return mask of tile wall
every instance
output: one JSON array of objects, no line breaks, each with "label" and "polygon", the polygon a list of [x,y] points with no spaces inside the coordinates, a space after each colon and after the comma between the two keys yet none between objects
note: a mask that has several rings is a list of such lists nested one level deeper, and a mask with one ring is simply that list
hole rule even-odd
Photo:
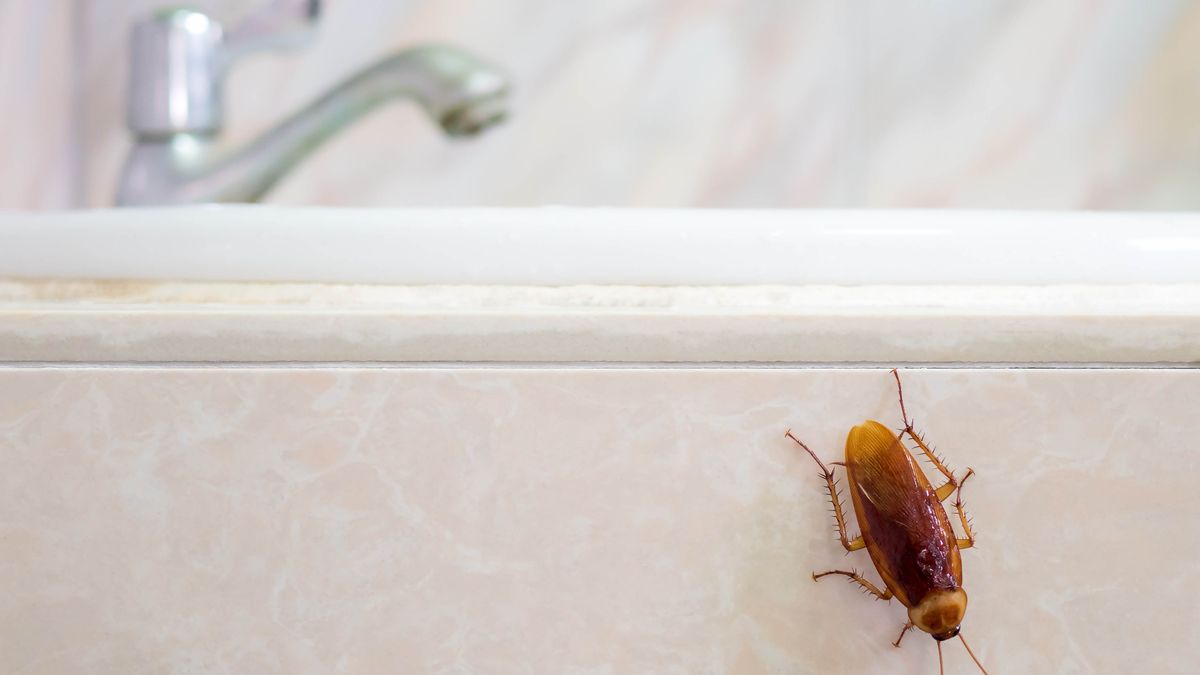
[{"label": "tile wall", "polygon": [[[1185,0],[931,3],[913,2],[620,0],[611,2],[329,0],[316,44],[305,51],[255,56],[233,71],[228,90],[230,147],[254,136],[352,71],[399,48],[432,41],[454,42],[507,66],[518,85],[510,124],[473,142],[447,141],[412,106],[398,105],[378,112],[326,146],[268,197],[270,203],[368,206],[565,204],[680,207],[909,207],[1191,209],[1200,201],[1200,6]],[[0,1],[0,103],[10,112],[11,148],[0,157],[0,207],[107,206],[129,141],[123,127],[127,27],[163,0]],[[193,2],[232,25],[254,4],[231,0]]]}]

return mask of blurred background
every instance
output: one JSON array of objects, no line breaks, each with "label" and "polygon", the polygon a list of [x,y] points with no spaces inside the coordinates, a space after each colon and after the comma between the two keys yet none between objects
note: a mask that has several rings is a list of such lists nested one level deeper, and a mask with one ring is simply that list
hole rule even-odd
[{"label": "blurred background", "polygon": [[[958,207],[1084,209],[1193,209],[1200,206],[1200,3],[1183,0],[1086,1],[702,0],[327,0],[313,45],[303,49],[254,55],[232,71],[227,91],[228,127],[221,142],[239,146],[358,68],[393,51],[428,42],[447,42],[473,51],[506,68],[515,83],[512,117],[504,126],[470,141],[448,139],[412,104],[387,105],[335,138],[288,176],[264,201],[271,204],[369,206],[529,206],[546,204],[677,207]],[[124,122],[129,27],[134,20],[166,4],[160,0],[0,0],[0,208],[47,209],[111,206],[120,166],[131,144]],[[196,0],[190,4],[231,25],[258,3],[233,0]]]}]

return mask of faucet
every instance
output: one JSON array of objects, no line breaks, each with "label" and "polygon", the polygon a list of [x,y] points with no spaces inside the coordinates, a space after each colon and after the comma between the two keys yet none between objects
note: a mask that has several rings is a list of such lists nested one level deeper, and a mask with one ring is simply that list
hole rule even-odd
[{"label": "faucet", "polygon": [[224,126],[222,92],[226,70],[241,56],[260,49],[297,46],[307,43],[319,14],[320,0],[271,0],[230,32],[206,14],[188,9],[162,10],[136,23],[132,35],[132,63],[127,122],[135,140],[119,180],[117,205],[159,205],[210,202],[250,202],[259,200],[275,183],[327,139],[380,104],[392,99],[409,98],[421,105],[449,136],[473,136],[505,118],[509,85],[505,76],[497,69],[454,46],[424,46],[401,51],[362,69],[237,151],[223,155],[215,150],[216,139]]}]

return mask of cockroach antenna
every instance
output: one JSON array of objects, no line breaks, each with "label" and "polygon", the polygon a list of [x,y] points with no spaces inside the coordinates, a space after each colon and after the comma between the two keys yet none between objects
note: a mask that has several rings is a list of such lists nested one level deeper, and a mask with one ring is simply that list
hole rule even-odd
[{"label": "cockroach antenna", "polygon": [[912,425],[908,418],[904,403],[902,386],[900,380],[897,368],[892,368],[891,373],[896,381],[898,392],[899,403],[902,415],[902,421],[904,422],[906,429],[912,429]]},{"label": "cockroach antenna", "polygon": [[965,639],[961,632],[960,632],[958,636],[964,645],[968,653],[984,675],[988,675],[986,670],[974,654]]}]

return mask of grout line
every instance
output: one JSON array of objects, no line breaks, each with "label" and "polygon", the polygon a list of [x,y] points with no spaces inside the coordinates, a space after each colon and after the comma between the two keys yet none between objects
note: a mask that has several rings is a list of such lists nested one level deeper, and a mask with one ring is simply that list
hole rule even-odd
[{"label": "grout line", "polygon": [[1002,362],[750,362],[630,362],[604,361],[371,361],[176,361],[138,362],[134,361],[52,362],[0,361],[0,368],[7,369],[251,369],[277,370],[354,369],[404,370],[427,369],[574,370],[827,370],[835,369],[868,370],[899,368],[903,369],[1026,370],[1189,370],[1200,369],[1200,363],[1147,362],[1056,362],[1036,363]]}]

